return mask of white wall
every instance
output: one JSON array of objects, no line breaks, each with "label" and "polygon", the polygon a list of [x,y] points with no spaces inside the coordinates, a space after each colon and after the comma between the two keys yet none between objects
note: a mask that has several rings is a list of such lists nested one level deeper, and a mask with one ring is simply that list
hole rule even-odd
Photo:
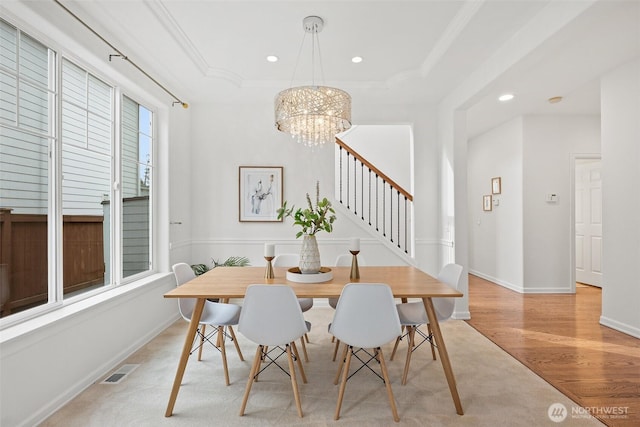
[{"label": "white wall", "polygon": [[[470,272],[519,292],[538,293],[558,293],[571,292],[572,263],[571,248],[572,233],[571,200],[575,197],[571,192],[572,153],[600,153],[600,116],[563,116],[526,116],[509,122],[473,139],[469,144],[469,168],[468,191],[470,242]],[[481,194],[490,194],[490,179],[494,176],[502,176],[502,194],[493,197],[501,202],[490,212],[481,212]],[[558,195],[558,203],[545,202],[545,196],[551,193]]]},{"label": "white wall", "polygon": [[[522,120],[521,116],[470,140],[468,146],[468,180],[469,256],[469,272],[519,292],[523,292],[523,188],[522,155],[523,147]],[[492,195],[491,180],[495,177],[501,177],[502,192],[493,196],[493,207],[491,211],[483,211],[483,195]]]},{"label": "white wall", "polygon": [[[192,262],[210,263],[211,258],[223,260],[232,255],[247,256],[253,265],[263,265],[263,244],[268,241],[276,244],[276,253],[298,252],[301,242],[295,239],[296,230],[291,221],[267,223],[238,222],[238,166],[283,166],[284,199],[298,206],[304,205],[307,191],[313,196],[316,180],[320,181],[321,196],[332,198],[334,191],[334,147],[330,146],[314,149],[298,144],[286,134],[276,131],[273,125],[273,93],[266,93],[260,90],[242,89],[248,91],[236,104],[213,103],[193,105],[192,128],[192,158],[184,167],[191,169],[192,216],[189,220],[193,239]],[[358,112],[361,121],[368,124],[407,123],[413,126],[416,162],[422,163],[415,175],[416,258],[419,266],[432,274],[438,271],[436,228],[437,167],[435,162],[432,113],[426,108],[368,105]],[[346,251],[350,237],[361,237],[362,256],[371,264],[396,264],[404,262],[378,240],[352,221],[346,213],[339,210],[333,234],[319,233],[318,240],[323,264],[330,265],[338,254]],[[379,111],[394,111],[382,119],[378,117]]]},{"label": "white wall", "polygon": [[191,209],[192,197],[191,185],[193,169],[189,167],[192,152],[191,147],[191,109],[175,108],[171,108],[171,125],[168,130],[170,143],[168,149],[169,154],[166,165],[170,204],[169,209],[169,237],[170,263],[185,262],[190,263],[192,258],[191,249],[191,221],[192,213]]},{"label": "white wall", "polygon": [[395,125],[356,125],[344,134],[341,139],[404,189],[412,194],[413,189],[413,156],[411,126],[402,124]]},{"label": "white wall", "polygon": [[[166,328],[178,318],[176,302],[162,297],[164,293],[175,287],[173,275],[161,275],[144,285],[103,302],[94,304],[88,309],[81,309],[88,301],[71,306],[59,313],[22,324],[20,330],[31,329],[11,339],[16,330],[2,331],[2,354],[0,360],[0,379],[1,401],[0,426],[34,426],[65,404],[88,386],[104,377],[128,356]],[[36,326],[45,320],[54,317],[58,319],[43,326]]]},{"label": "white wall", "polygon": [[[571,199],[575,197],[571,192],[572,166],[571,154],[580,153],[600,153],[600,116],[573,116],[557,115],[555,116],[525,116],[523,123],[523,212],[524,222],[524,292],[572,292],[571,241],[574,237],[571,232]],[[558,195],[558,203],[549,203],[545,201],[545,194],[554,193]]]},{"label": "white wall", "polygon": [[640,60],[636,60],[615,70],[603,77],[601,84],[602,128],[603,219],[603,294],[601,323],[634,336],[640,338],[640,281],[638,271],[640,263],[640,75]]}]

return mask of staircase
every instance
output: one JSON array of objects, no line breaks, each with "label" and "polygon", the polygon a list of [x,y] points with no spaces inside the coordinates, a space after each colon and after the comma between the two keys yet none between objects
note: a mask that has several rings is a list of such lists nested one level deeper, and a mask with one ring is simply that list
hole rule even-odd
[{"label": "staircase", "polygon": [[354,219],[364,226],[388,246],[410,258],[413,258],[413,196],[350,147],[341,139],[336,137],[338,156],[336,167],[336,197],[342,206],[354,215]]}]

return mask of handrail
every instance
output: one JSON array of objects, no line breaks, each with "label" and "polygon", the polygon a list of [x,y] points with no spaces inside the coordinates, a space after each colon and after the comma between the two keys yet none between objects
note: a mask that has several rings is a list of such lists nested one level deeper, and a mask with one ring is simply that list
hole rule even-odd
[{"label": "handrail", "polygon": [[395,189],[407,199],[412,202],[413,200],[413,196],[394,181],[369,162],[361,155],[354,150],[345,143],[340,138],[336,137],[336,143],[344,149],[372,171],[376,173],[376,175],[381,177],[385,181],[389,183]]}]

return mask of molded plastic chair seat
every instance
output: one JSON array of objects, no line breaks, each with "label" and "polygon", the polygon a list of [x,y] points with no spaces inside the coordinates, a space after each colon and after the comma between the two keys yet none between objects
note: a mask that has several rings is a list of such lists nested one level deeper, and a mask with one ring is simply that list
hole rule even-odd
[{"label": "molded plastic chair seat", "polygon": [[[418,302],[403,303],[397,305],[397,310],[401,324],[405,328],[406,332],[397,338],[392,353],[390,360],[393,360],[399,341],[406,337],[408,346],[404,370],[401,384],[406,385],[411,358],[412,353],[421,345],[426,342],[431,343],[431,350],[434,361],[436,358],[434,347],[436,346],[423,302]],[[463,269],[461,265],[451,263],[444,266],[438,276],[438,280],[458,289],[460,279]],[[434,308],[438,322],[448,320],[452,315],[454,310],[455,304],[454,298],[433,298],[433,302]],[[426,334],[419,329],[419,325],[427,325],[428,331]],[[421,338],[420,342],[416,344],[415,337],[417,333]]]},{"label": "molded plastic chair seat", "polygon": [[[335,262],[335,266],[343,266],[350,267],[352,262],[353,255],[350,253],[338,255]],[[332,360],[335,362],[340,343],[340,340],[335,340],[335,337],[333,337],[331,342],[335,341],[334,351]],[[331,307],[335,309],[337,305],[339,298],[335,297],[331,297],[333,298],[328,298],[328,302]],[[360,266],[366,265],[364,258],[360,256],[358,262]]]},{"label": "molded plastic chair seat", "polygon": [[[273,261],[273,267],[297,267],[299,264],[299,254],[286,254],[280,254],[276,256]],[[298,298],[298,302],[303,313],[309,310],[313,307],[314,302],[313,298]],[[305,339],[308,344],[309,339],[307,334],[304,334],[304,338],[301,342],[306,363],[309,361],[307,352],[306,348]]]},{"label": "molded plastic chair seat", "polygon": [[[239,331],[250,340],[258,344],[246,387],[240,412],[241,417],[244,414],[250,391],[260,372],[276,362],[277,358],[286,353],[289,367],[289,374],[299,416],[303,417],[294,364],[294,354],[304,383],[308,382],[294,341],[300,338],[310,329],[311,324],[305,321],[294,291],[291,287],[284,285],[251,285],[247,288],[239,324]],[[260,369],[262,361],[270,361],[264,368]],[[274,357],[270,356],[273,351],[281,351]]]},{"label": "molded plastic chair seat", "polygon": [[[205,299],[205,303],[196,334],[200,341],[192,350],[190,354],[198,349],[198,359],[200,362],[202,355],[202,348],[205,341],[211,344],[220,351],[222,356],[226,385],[230,384],[229,379],[226,355],[225,340],[227,336],[233,341],[237,352],[241,361],[245,361],[240,349],[232,327],[234,325],[238,325],[241,312],[241,307],[235,304],[229,304],[214,302]],[[176,278],[177,285],[179,286],[196,277],[191,267],[184,262],[173,265],[172,269]],[[186,321],[190,322],[197,300],[194,298],[181,298],[177,301],[180,314]],[[207,324],[214,327],[213,331],[207,335],[206,328]],[[215,343],[211,340],[216,333],[218,335]],[[228,336],[225,330],[225,326],[230,331]]]},{"label": "molded plastic chair seat", "polygon": [[[399,421],[396,406],[386,365],[381,346],[395,339],[401,332],[401,327],[392,292],[388,285],[379,283],[350,283],[343,288],[329,330],[332,334],[344,344],[344,351],[334,383],[337,384],[339,376],[342,370],[342,377],[334,419],[339,419],[341,407],[347,380],[350,378],[349,371],[352,356],[356,355],[370,370],[375,373],[367,364],[372,361],[379,362],[388,396],[394,420]],[[369,356],[369,360],[364,360],[355,354],[360,351],[365,351]],[[369,353],[363,349],[373,349],[373,355]]]},{"label": "molded plastic chair seat", "polygon": [[398,303],[397,308],[401,325],[415,325],[428,324],[428,320],[424,305],[422,301],[418,302],[415,302],[399,304]]},{"label": "molded plastic chair seat", "polygon": [[[273,264],[274,267],[297,267],[299,264],[299,254],[280,254],[274,257]],[[313,298],[298,298],[302,311],[305,312],[312,308],[313,304]]]}]

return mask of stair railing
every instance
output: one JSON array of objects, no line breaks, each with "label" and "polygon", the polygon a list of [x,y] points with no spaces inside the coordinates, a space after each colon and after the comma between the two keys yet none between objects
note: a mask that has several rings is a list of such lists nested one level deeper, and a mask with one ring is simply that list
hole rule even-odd
[{"label": "stair railing", "polygon": [[336,137],[336,143],[338,147],[338,200],[344,206],[382,238],[386,240],[411,257],[413,196],[403,188],[340,139]]}]

